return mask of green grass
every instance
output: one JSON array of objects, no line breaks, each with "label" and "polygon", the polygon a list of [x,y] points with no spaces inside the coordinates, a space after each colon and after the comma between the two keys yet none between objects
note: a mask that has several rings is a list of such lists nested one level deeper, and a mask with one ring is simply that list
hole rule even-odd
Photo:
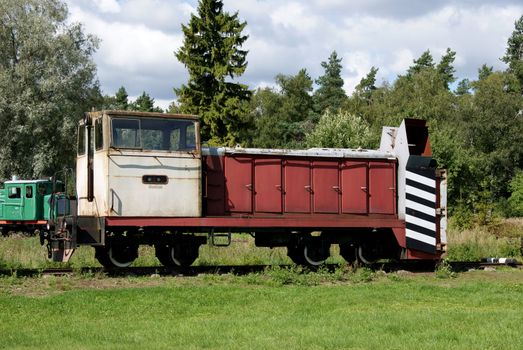
[{"label": "green grass", "polygon": [[[222,276],[208,275],[190,278],[103,278],[96,276],[59,277],[26,279],[8,277],[0,279],[0,348],[19,349],[199,349],[480,349],[521,349],[521,326],[523,319],[523,270],[463,273],[454,278],[438,278],[433,274],[388,274],[345,270],[336,278],[327,277],[323,272],[304,274],[299,271],[276,271],[246,276]],[[318,282],[314,285],[296,285],[300,275]],[[282,274],[296,276],[281,280]]]},{"label": "green grass", "polygon": [[451,227],[448,232],[448,250],[447,259],[457,261],[476,261],[482,258],[489,257],[504,257],[522,259],[521,250],[521,240],[523,236],[523,218],[517,219],[508,219],[485,226],[480,226],[469,229],[464,229],[460,230],[452,227],[452,220]]}]

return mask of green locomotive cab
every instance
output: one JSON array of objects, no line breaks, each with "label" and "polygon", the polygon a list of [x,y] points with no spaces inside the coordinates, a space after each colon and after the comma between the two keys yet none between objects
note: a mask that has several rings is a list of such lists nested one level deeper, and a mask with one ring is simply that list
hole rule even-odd
[{"label": "green locomotive cab", "polygon": [[19,231],[27,233],[31,233],[46,225],[49,215],[49,205],[48,200],[53,191],[53,183],[49,180],[19,180],[14,177],[12,180],[4,182],[0,191],[0,225],[3,235],[10,231]]}]

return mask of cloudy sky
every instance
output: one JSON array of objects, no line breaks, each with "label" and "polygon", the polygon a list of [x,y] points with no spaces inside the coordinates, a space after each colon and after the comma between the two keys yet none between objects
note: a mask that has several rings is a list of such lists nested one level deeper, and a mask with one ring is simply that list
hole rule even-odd
[{"label": "cloudy sky", "polygon": [[[334,49],[342,58],[344,87],[349,94],[373,65],[379,68],[378,81],[392,81],[398,74],[402,74],[423,51],[429,49],[437,61],[448,47],[457,52],[455,66],[459,78],[475,79],[479,66],[485,63],[497,69],[504,69],[505,65],[498,59],[504,55],[507,40],[514,29],[514,23],[523,13],[523,0],[312,0],[292,1],[270,0],[224,0],[225,10],[229,12],[239,11],[240,19],[247,21],[246,33],[249,37],[244,48],[249,50],[247,71],[239,80],[253,88],[274,84],[276,74],[294,74],[305,67],[313,79],[322,74],[321,62],[326,60]],[[125,86],[132,99],[146,90],[160,107],[166,108],[175,98],[173,88],[186,82],[188,76],[184,66],[177,61],[173,53],[182,45],[181,23],[188,23],[191,12],[196,12],[197,0],[67,0],[71,21],[84,23],[86,32],[97,35],[102,41],[94,59],[98,67],[98,76],[103,92],[112,96],[120,86]]]}]

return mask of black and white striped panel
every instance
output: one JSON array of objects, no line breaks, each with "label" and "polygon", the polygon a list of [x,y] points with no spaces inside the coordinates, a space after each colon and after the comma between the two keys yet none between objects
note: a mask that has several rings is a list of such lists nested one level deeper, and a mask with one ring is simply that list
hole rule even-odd
[{"label": "black and white striped panel", "polygon": [[436,180],[434,170],[412,169],[407,169],[406,176],[406,214],[405,218],[406,224],[406,239],[407,247],[413,249],[429,253],[435,253],[436,249]]}]

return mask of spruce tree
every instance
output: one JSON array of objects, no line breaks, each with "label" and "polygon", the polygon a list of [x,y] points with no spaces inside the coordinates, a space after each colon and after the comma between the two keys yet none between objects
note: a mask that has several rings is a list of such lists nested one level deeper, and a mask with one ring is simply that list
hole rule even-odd
[{"label": "spruce tree", "polygon": [[155,108],[154,102],[154,98],[151,98],[149,94],[148,94],[144,91],[134,102],[130,104],[129,108],[130,110],[146,112],[163,112],[162,108],[156,107]]},{"label": "spruce tree", "polygon": [[428,68],[434,68],[434,64],[432,55],[429,50],[425,50],[422,54],[418,59],[413,60],[414,65],[410,67],[409,68],[407,72],[407,76],[412,76],[412,75],[420,72]]},{"label": "spruce tree", "polygon": [[233,81],[244,73],[247,66],[246,56],[248,52],[240,49],[249,36],[241,34],[247,23],[239,20],[237,12],[232,15],[223,11],[223,2],[218,0],[199,0],[197,14],[192,14],[188,25],[182,25],[184,40],[182,47],[175,53],[178,60],[185,65],[189,73],[188,83],[175,90],[180,104],[180,110],[185,113],[198,114],[202,119],[202,139],[216,145],[234,145],[238,140],[241,130],[246,107],[251,94],[247,86]]},{"label": "spruce tree", "polygon": [[442,57],[439,64],[436,67],[439,75],[440,75],[446,88],[448,89],[450,84],[454,82],[457,79],[454,77],[455,69],[453,63],[455,59],[456,52],[451,50],[450,48],[447,48],[446,53]]},{"label": "spruce tree", "polygon": [[322,62],[321,65],[324,69],[324,75],[320,76],[316,81],[319,87],[314,94],[314,108],[317,113],[322,114],[327,109],[334,111],[338,110],[346,99],[347,97],[343,88],[344,82],[341,76],[342,65],[341,64],[342,58],[338,58],[336,51],[333,51],[329,57],[328,62]]},{"label": "spruce tree", "polygon": [[119,110],[126,110],[129,108],[128,95],[126,90],[122,85],[118,90],[115,95],[115,107]]},{"label": "spruce tree", "polygon": [[501,60],[509,65],[509,71],[517,76],[520,83],[523,88],[523,16],[521,16],[518,21],[515,22],[515,29],[510,37],[507,42],[507,46],[505,55]]},{"label": "spruce tree", "polygon": [[359,84],[356,86],[355,90],[356,96],[368,102],[370,101],[372,93],[376,88],[376,76],[379,69],[373,66],[369,72],[365,77],[361,79]]}]

